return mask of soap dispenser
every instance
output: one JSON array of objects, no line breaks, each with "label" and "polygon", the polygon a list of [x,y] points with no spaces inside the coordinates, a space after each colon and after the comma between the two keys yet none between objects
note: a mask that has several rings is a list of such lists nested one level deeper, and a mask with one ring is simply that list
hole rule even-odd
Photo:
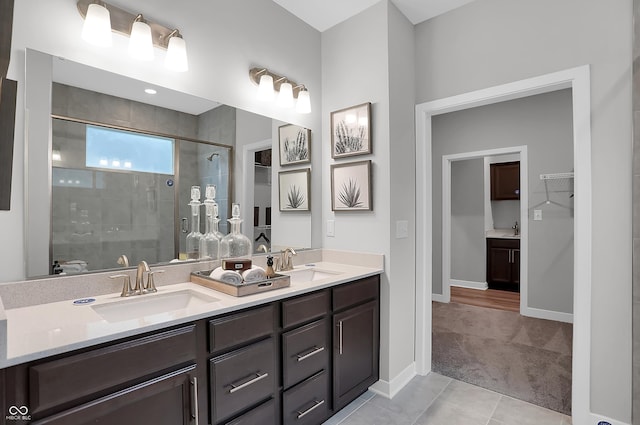
[{"label": "soap dispenser", "polygon": [[250,258],[252,251],[252,245],[251,241],[248,237],[241,233],[241,224],[243,220],[240,217],[240,208],[239,204],[233,204],[232,209],[232,218],[227,220],[230,224],[230,233],[223,238],[221,242],[221,258]]},{"label": "soap dispenser", "polygon": [[201,207],[200,198],[200,186],[191,186],[191,200],[188,205],[191,207],[191,215],[190,232],[186,237],[186,247],[187,259],[191,259],[195,260],[199,259],[200,242],[202,235],[200,232],[200,205]]},{"label": "soap dispenser", "polygon": [[217,214],[217,205],[215,201],[216,189],[215,185],[209,184],[206,187],[204,204],[205,206],[205,231],[200,240],[200,247],[199,258],[202,259],[215,260],[219,259],[219,251],[221,239],[214,230],[217,230],[217,223],[214,224]]}]

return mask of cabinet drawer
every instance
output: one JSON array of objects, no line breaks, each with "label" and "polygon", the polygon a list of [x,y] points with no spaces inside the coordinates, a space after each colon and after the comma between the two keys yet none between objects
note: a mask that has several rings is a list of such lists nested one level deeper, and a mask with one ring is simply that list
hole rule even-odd
[{"label": "cabinet drawer", "polygon": [[499,248],[516,249],[520,249],[520,239],[492,238],[487,238],[487,244],[488,248]]},{"label": "cabinet drawer", "polygon": [[327,320],[323,319],[301,327],[297,329],[284,333],[282,337],[283,373],[283,386],[287,388],[304,379],[328,367],[328,361],[330,349],[327,336]]},{"label": "cabinet drawer", "polygon": [[275,373],[274,342],[273,337],[210,360],[210,381],[212,397],[211,412],[213,423],[217,423],[228,418],[253,405],[272,396],[275,389]]},{"label": "cabinet drawer", "polygon": [[272,304],[267,306],[230,315],[222,318],[211,320],[209,323],[209,330],[210,352],[213,353],[225,349],[234,347],[271,334],[274,330],[274,308]]},{"label": "cabinet drawer", "polygon": [[328,313],[330,307],[329,303],[330,297],[329,291],[325,290],[282,302],[282,318],[283,328],[291,327],[322,316]]},{"label": "cabinet drawer", "polygon": [[29,367],[30,411],[35,413],[112,388],[120,387],[127,383],[170,368],[192,361],[196,358],[196,340],[195,325],[189,326],[121,343]]},{"label": "cabinet drawer", "polygon": [[84,425],[91,424],[120,425],[138,425],[142,422],[157,425],[189,425],[194,417],[197,404],[194,399],[192,380],[196,373],[195,365],[145,382],[62,412],[58,414],[41,419],[34,417],[33,425]]},{"label": "cabinet drawer", "polygon": [[268,401],[233,420],[225,424],[227,425],[255,425],[276,424],[276,404],[274,398]]},{"label": "cabinet drawer", "polygon": [[326,418],[328,411],[328,392],[327,373],[324,371],[303,382],[297,386],[286,391],[283,396],[283,424],[288,425],[296,424],[297,425],[316,424],[320,423]]},{"label": "cabinet drawer", "polygon": [[379,276],[374,276],[362,279],[355,282],[336,287],[333,290],[333,311],[338,310],[370,300],[378,298],[378,291]]}]

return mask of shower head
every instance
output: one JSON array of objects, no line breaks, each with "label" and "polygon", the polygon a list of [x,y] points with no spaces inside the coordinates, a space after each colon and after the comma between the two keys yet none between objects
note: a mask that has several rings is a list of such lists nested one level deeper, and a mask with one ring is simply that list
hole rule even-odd
[{"label": "shower head", "polygon": [[209,161],[212,161],[214,157],[215,157],[219,156],[219,154],[215,152],[205,158]]}]

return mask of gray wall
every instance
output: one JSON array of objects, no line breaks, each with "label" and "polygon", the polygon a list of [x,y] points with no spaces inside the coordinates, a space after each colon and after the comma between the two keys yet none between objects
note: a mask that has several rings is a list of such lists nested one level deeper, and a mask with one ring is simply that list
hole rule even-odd
[{"label": "gray wall", "polygon": [[451,279],[482,283],[486,283],[486,275],[484,217],[484,162],[483,158],[455,161],[451,165]]},{"label": "gray wall", "polygon": [[633,416],[633,425],[640,425],[640,68],[639,64],[640,56],[640,0],[634,0],[633,4],[634,28],[633,59],[633,138],[633,236],[633,341],[632,375],[633,379]]},{"label": "gray wall", "polygon": [[591,376],[591,410],[626,423],[630,423],[631,401],[631,286],[632,232],[611,232],[611,225],[615,223],[616,228],[630,229],[632,222],[631,193],[631,140],[632,116],[631,112],[632,26],[632,0],[610,2],[598,0],[478,0],[416,26],[417,103],[424,102],[588,64],[590,71],[592,182],[592,237]]},{"label": "gray wall", "polygon": [[[545,199],[539,178],[540,174],[572,171],[573,167],[572,132],[572,109],[571,90],[566,90],[436,116],[433,120],[433,254],[434,260],[433,271],[434,293],[441,293],[441,243],[442,155],[522,145],[528,146],[530,207]],[[545,207],[542,221],[529,220],[529,243],[528,306],[551,311],[571,313],[573,305],[573,218],[569,210],[563,210],[553,207]],[[567,193],[553,199],[568,205],[572,202]]]}]

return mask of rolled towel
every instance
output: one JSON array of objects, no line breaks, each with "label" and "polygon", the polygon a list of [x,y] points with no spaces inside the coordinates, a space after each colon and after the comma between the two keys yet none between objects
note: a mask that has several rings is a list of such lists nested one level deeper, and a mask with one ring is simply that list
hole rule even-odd
[{"label": "rolled towel", "polygon": [[250,269],[246,270],[241,274],[245,282],[253,282],[267,279],[266,272],[263,268],[253,265]]},{"label": "rolled towel", "polygon": [[241,274],[235,271],[229,270],[225,270],[220,267],[218,267],[211,272],[210,277],[216,280],[231,284],[237,285],[242,283],[243,279]]}]

